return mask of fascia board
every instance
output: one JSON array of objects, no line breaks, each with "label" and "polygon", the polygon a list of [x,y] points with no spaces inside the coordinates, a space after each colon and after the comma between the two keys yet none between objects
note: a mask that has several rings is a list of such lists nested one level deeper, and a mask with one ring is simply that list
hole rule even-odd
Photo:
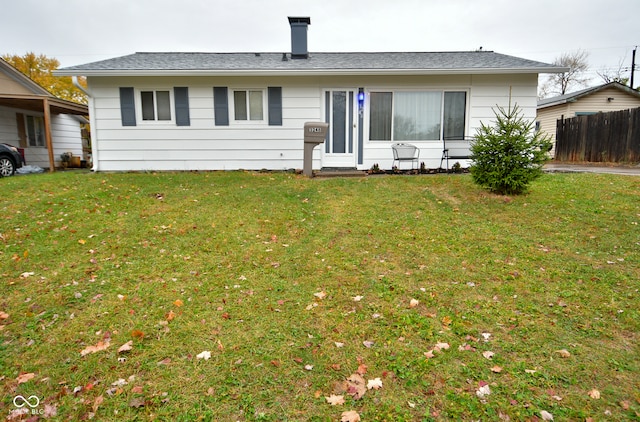
[{"label": "fascia board", "polygon": [[222,76],[226,77],[233,76],[333,76],[378,75],[385,76],[400,75],[404,76],[415,75],[419,76],[426,75],[477,74],[521,74],[560,73],[568,71],[568,68],[514,68],[510,69],[500,68],[485,68],[481,69],[473,68],[445,69],[324,69],[268,70],[246,69],[222,70],[92,70],[62,70],[54,71],[54,75],[59,76],[111,77],[142,76]]}]

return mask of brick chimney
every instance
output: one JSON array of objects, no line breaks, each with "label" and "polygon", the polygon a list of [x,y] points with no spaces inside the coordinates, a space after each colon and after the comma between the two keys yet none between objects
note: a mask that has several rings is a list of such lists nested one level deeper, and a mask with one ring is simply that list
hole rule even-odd
[{"label": "brick chimney", "polygon": [[291,59],[307,59],[309,55],[307,43],[307,34],[308,26],[311,22],[309,17],[288,17],[291,29]]}]

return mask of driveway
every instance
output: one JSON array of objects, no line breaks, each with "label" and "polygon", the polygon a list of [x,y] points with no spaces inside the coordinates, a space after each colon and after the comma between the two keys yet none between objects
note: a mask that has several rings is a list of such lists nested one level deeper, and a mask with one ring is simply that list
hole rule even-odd
[{"label": "driveway", "polygon": [[632,166],[622,166],[587,164],[556,163],[555,163],[548,163],[544,165],[544,172],[567,172],[590,173],[603,173],[618,174],[640,176],[640,165]]}]

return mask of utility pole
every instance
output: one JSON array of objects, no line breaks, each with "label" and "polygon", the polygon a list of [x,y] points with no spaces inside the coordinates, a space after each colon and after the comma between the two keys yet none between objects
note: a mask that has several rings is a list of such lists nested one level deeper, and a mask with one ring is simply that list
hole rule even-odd
[{"label": "utility pole", "polygon": [[631,72],[630,81],[630,86],[632,89],[636,89],[634,87],[634,77],[635,65],[635,61],[637,46],[633,49],[632,56]]}]

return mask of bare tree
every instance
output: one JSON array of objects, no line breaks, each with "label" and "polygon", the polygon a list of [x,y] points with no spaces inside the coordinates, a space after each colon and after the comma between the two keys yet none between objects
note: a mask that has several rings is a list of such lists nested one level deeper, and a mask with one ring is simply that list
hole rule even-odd
[{"label": "bare tree", "polygon": [[627,85],[629,81],[628,77],[623,76],[623,73],[629,71],[628,67],[624,68],[623,61],[622,57],[617,65],[617,69],[603,69],[596,72],[601,79],[602,79],[604,83],[618,82],[622,84]]},{"label": "bare tree", "polygon": [[564,53],[559,57],[554,60],[553,64],[557,66],[566,67],[570,68],[567,72],[552,74],[548,77],[547,81],[540,87],[540,97],[543,98],[555,95],[564,95],[571,89],[579,87],[585,87],[589,81],[588,77],[584,76],[585,72],[589,69],[588,58],[588,51],[579,50],[574,53]]}]

